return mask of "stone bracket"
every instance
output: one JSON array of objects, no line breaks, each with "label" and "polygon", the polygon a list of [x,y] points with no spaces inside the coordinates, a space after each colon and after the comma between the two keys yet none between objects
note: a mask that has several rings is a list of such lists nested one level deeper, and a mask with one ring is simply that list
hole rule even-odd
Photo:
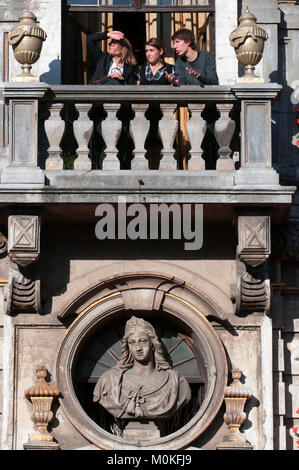
[{"label": "stone bracket", "polygon": [[269,313],[270,307],[270,283],[267,271],[267,261],[271,252],[271,219],[270,215],[266,215],[262,214],[257,211],[247,211],[247,213],[239,215],[237,223],[238,237],[238,243],[236,257],[237,281],[236,290],[233,295],[235,302],[235,313],[238,314],[242,312],[258,312]]},{"label": "stone bracket", "polygon": [[39,215],[17,214],[19,215],[9,215],[8,220],[8,253],[10,261],[9,265],[8,282],[5,293],[6,311],[7,314],[12,314],[24,312],[36,313],[40,313],[41,309],[40,296],[40,285],[39,272],[37,263],[40,255],[40,233],[41,219]]}]

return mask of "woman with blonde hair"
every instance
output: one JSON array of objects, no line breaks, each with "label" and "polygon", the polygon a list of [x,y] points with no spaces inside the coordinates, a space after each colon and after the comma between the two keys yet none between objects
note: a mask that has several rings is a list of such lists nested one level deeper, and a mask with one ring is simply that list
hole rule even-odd
[{"label": "woman with blonde hair", "polygon": [[[135,69],[136,61],[131,43],[125,38],[123,33],[119,31],[111,31],[109,32],[95,33],[88,36],[87,41],[88,48],[96,63],[96,69],[90,81],[90,84],[105,85],[135,84]],[[109,52],[103,52],[98,45],[98,41],[106,40],[110,38],[112,40],[109,46]]]}]

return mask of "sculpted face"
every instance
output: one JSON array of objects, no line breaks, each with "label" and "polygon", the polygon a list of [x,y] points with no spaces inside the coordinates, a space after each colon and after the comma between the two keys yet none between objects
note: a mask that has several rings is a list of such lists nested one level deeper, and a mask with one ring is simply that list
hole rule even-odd
[{"label": "sculpted face", "polygon": [[137,331],[133,333],[128,337],[128,344],[129,350],[134,360],[141,363],[148,363],[152,361],[152,343],[148,335],[141,331]]}]

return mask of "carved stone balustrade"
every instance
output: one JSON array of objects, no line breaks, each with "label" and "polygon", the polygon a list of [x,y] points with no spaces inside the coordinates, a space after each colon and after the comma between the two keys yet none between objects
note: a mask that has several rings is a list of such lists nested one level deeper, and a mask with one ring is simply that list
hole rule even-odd
[{"label": "carved stone balustrade", "polygon": [[178,129],[178,121],[174,118],[174,113],[176,106],[172,104],[161,104],[163,114],[163,118],[159,123],[159,133],[163,144],[163,148],[162,152],[163,158],[160,164],[160,170],[176,170],[177,166],[176,162],[173,157],[174,153],[173,143]]},{"label": "carved stone balustrade", "polygon": [[134,119],[131,123],[130,128],[133,139],[135,146],[134,155],[134,159],[132,160],[131,169],[134,170],[148,170],[148,164],[146,159],[145,161],[145,150],[144,146],[145,140],[149,130],[150,123],[145,117],[145,113],[147,109],[147,105],[138,103],[133,105],[133,109],[135,113]]},{"label": "carved stone balustrade", "polygon": [[46,133],[49,142],[48,157],[46,161],[46,170],[59,170],[63,169],[63,160],[61,157],[61,150],[60,145],[61,141],[65,128],[65,123],[60,116],[63,107],[63,103],[50,103],[49,107],[50,115],[48,119],[44,123]]},{"label": "carved stone balustrade", "polygon": [[[208,86],[203,88],[194,86],[171,87],[121,86],[110,87],[106,86],[60,85],[8,83],[4,85],[4,97],[9,108],[10,154],[10,163],[1,173],[0,185],[13,184],[39,186],[49,185],[50,177],[46,178],[46,172],[54,169],[55,173],[65,171],[63,161],[65,154],[71,154],[74,170],[85,174],[95,168],[100,178],[100,172],[126,170],[148,172],[149,168],[173,172],[206,172],[220,170],[232,175],[234,185],[245,187],[253,184],[279,185],[278,173],[272,168],[271,155],[271,103],[278,95],[281,86],[274,84],[237,84],[233,86]],[[184,113],[178,113],[180,106],[188,110],[189,118],[185,123],[181,117]],[[49,113],[45,121],[39,104],[48,106]],[[154,108],[158,112],[155,124],[148,111]],[[240,154],[240,168],[236,169],[233,156]],[[150,148],[154,148],[155,166],[150,161]],[[74,118],[70,119],[64,109],[73,109]],[[46,135],[48,144],[38,142]],[[234,120],[240,115],[240,124]],[[28,143],[24,153],[24,142]],[[150,146],[145,142],[150,138]],[[25,118],[27,125],[22,126]],[[186,139],[182,145],[182,136]],[[241,129],[240,135],[236,134]]]},{"label": "carved stone balustrade", "polygon": [[232,110],[233,106],[232,104],[217,104],[217,108],[220,114],[220,118],[215,122],[214,133],[217,141],[219,145],[218,153],[219,157],[217,161],[216,168],[222,170],[234,170],[234,165],[233,161],[230,157],[232,152],[230,146],[231,141],[234,134],[235,128],[235,123],[229,116],[230,111]]},{"label": "carved stone balustrade", "polygon": [[187,123],[187,132],[191,145],[190,156],[191,154],[191,159],[188,163],[188,170],[205,170],[205,162],[202,157],[203,151],[201,145],[207,129],[207,123],[202,117],[202,113],[205,108],[205,104],[193,103],[189,105],[189,109],[191,113],[191,117]]},{"label": "carved stone balustrade", "polygon": [[116,170],[120,169],[120,163],[117,157],[118,151],[116,147],[121,131],[122,126],[121,121],[117,119],[116,115],[120,107],[120,105],[116,103],[112,103],[110,104],[105,104],[104,108],[107,113],[107,117],[102,123],[102,135],[104,140],[106,144],[106,156],[103,162],[103,169],[108,170]]},{"label": "carved stone balustrade", "polygon": [[77,150],[78,157],[75,161],[74,165],[74,169],[79,170],[90,170],[92,165],[91,160],[88,158],[89,152],[88,144],[90,139],[93,128],[93,122],[89,119],[88,114],[91,108],[91,104],[86,104],[76,103],[75,106],[79,114],[78,120],[75,121],[73,125],[75,137],[78,143],[79,147]]}]

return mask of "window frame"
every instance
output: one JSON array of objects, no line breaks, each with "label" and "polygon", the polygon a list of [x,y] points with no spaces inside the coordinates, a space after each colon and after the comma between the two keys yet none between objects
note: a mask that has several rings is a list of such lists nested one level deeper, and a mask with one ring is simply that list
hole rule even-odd
[{"label": "window frame", "polygon": [[196,13],[204,12],[208,12],[215,13],[215,0],[209,0],[209,5],[173,5],[169,6],[153,5],[142,5],[142,0],[131,0],[133,5],[107,5],[103,6],[95,5],[67,5],[67,0],[62,0],[62,7],[63,11],[70,12],[139,12],[153,13],[156,12],[170,12],[174,13],[179,12],[198,12]]}]

